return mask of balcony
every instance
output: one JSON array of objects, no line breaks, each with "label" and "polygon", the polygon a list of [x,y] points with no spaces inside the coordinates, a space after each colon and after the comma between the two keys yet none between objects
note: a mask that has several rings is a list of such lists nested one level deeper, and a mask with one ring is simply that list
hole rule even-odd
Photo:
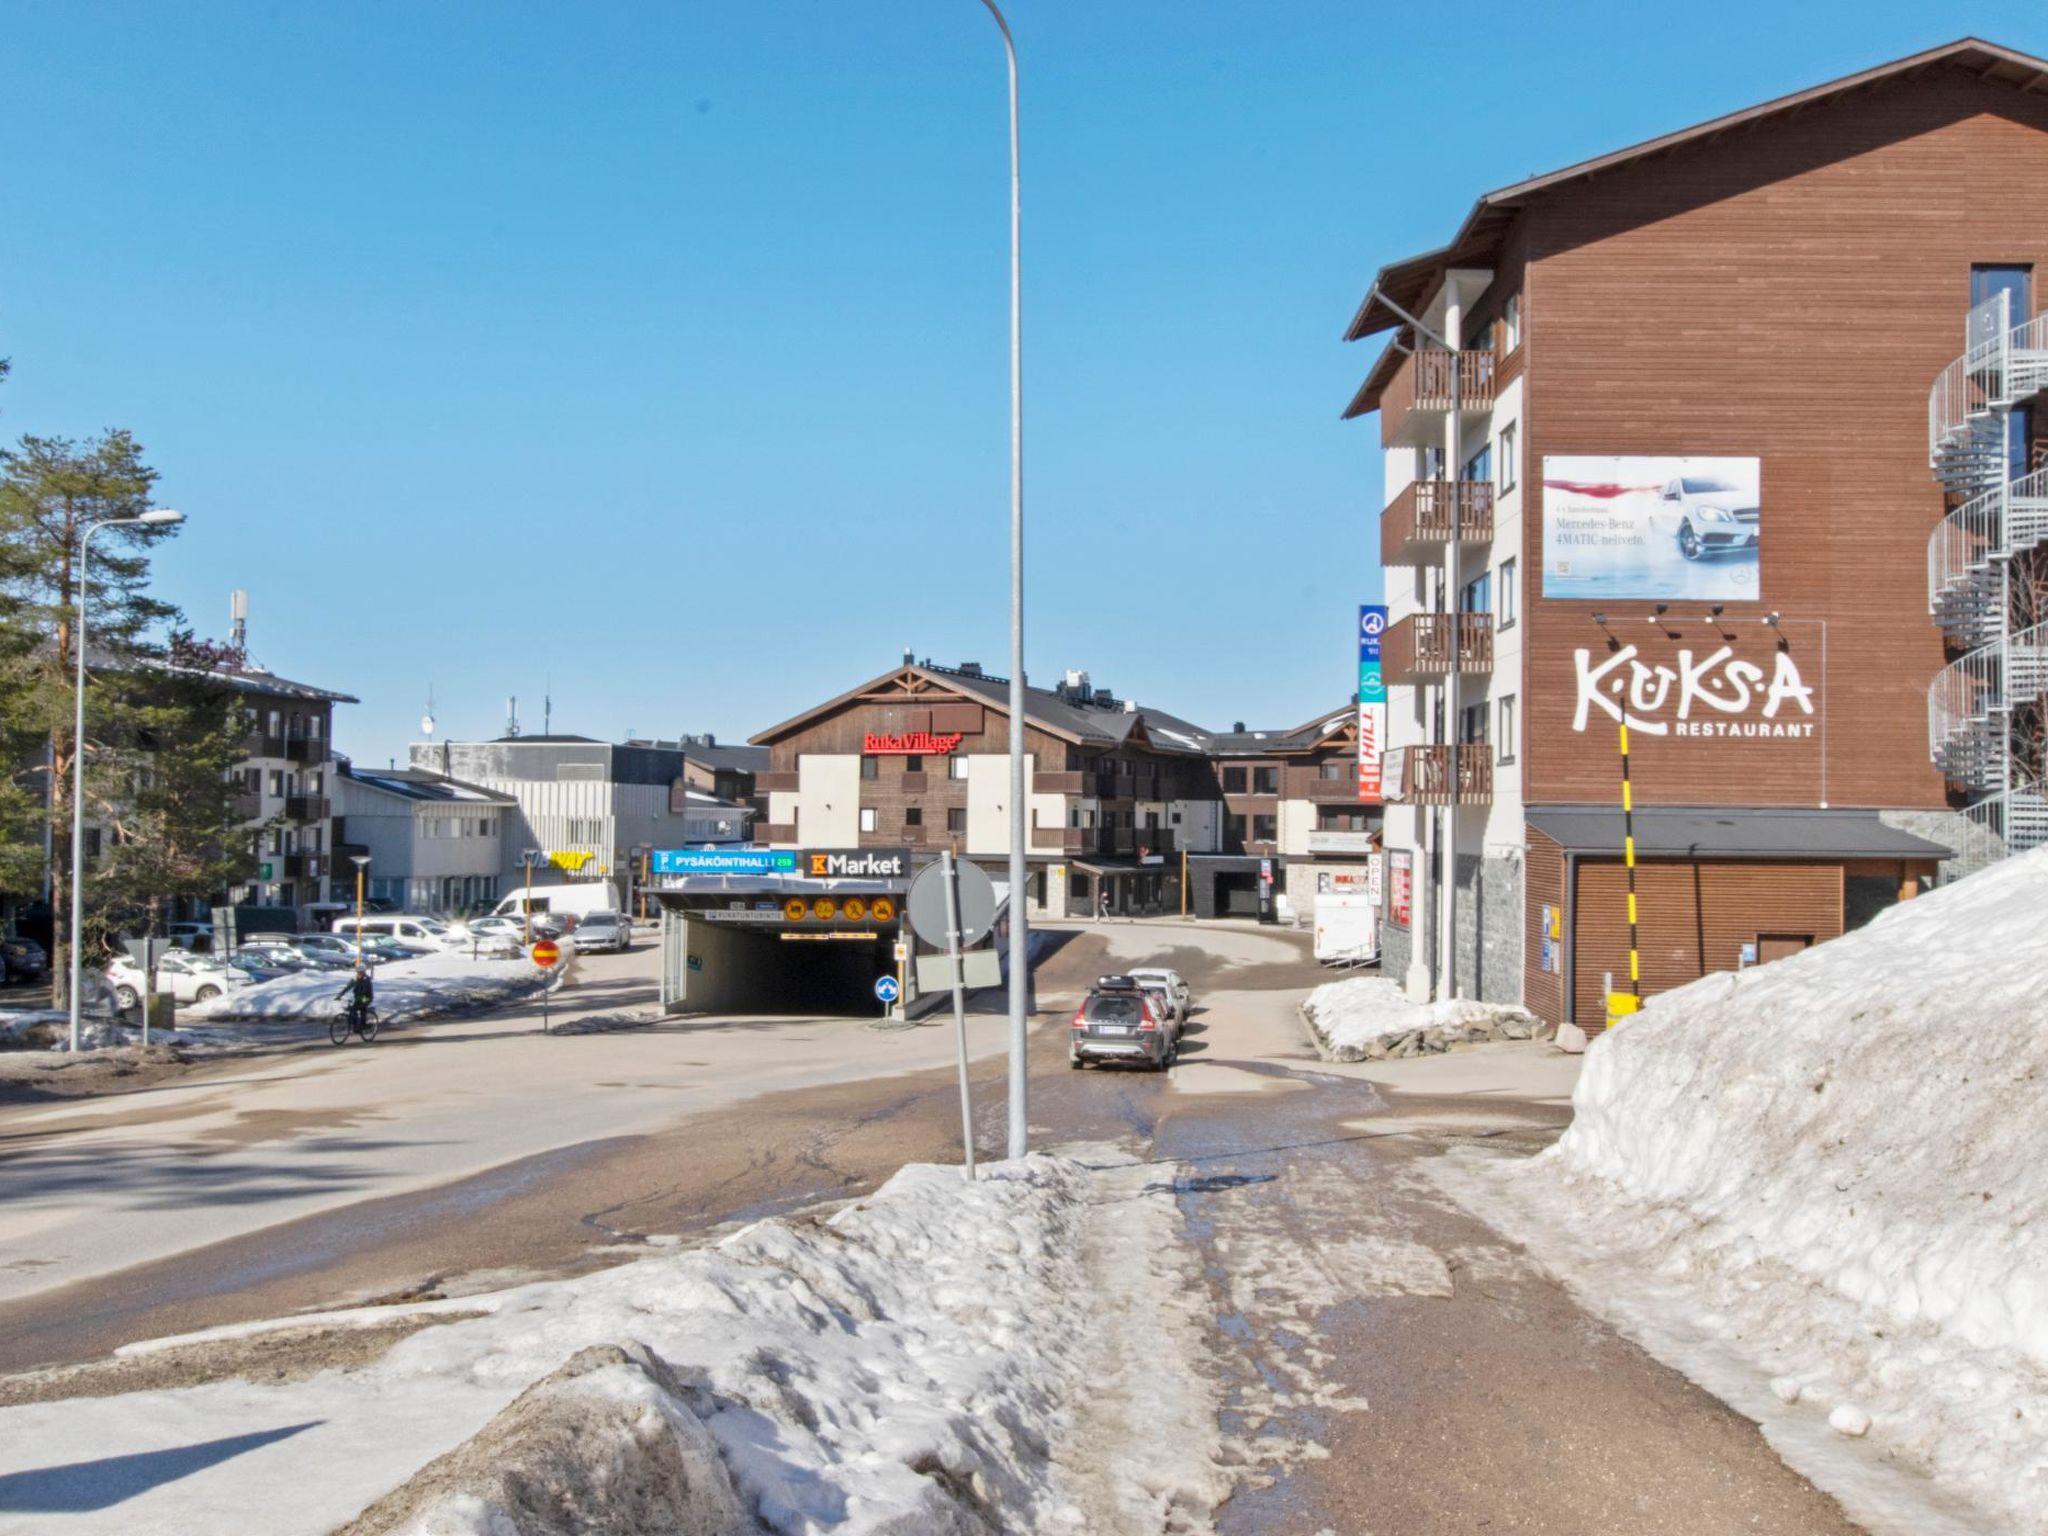
[{"label": "balcony", "polygon": [[287,820],[298,822],[317,822],[326,820],[330,813],[330,803],[324,796],[308,795],[290,795],[285,800],[285,815]]},{"label": "balcony", "polygon": [[1417,566],[1436,562],[1450,543],[1488,544],[1493,536],[1494,488],[1490,481],[1434,481],[1415,482],[1403,490],[1384,510],[1380,524],[1382,564],[1387,567]]},{"label": "balcony", "polygon": [[1382,652],[1384,679],[1390,685],[1446,676],[1455,671],[1462,674],[1486,674],[1492,669],[1492,615],[1484,613],[1429,612],[1410,615],[1387,629]]},{"label": "balcony", "polygon": [[228,804],[231,814],[239,821],[247,823],[258,821],[261,816],[261,797],[255,790],[237,789],[230,792]]},{"label": "balcony", "polygon": [[288,761],[296,763],[316,763],[324,761],[326,755],[324,737],[288,736],[283,739],[283,755]]},{"label": "balcony", "polygon": [[797,843],[797,829],[795,823],[757,823],[753,829],[753,840],[757,845],[792,846]]},{"label": "balcony", "polygon": [[1309,854],[1369,854],[1376,845],[1376,834],[1368,830],[1330,829],[1316,828],[1307,833],[1307,846]]},{"label": "balcony", "polygon": [[1491,409],[1494,397],[1494,354],[1489,350],[1464,350],[1454,355],[1435,347],[1411,353],[1399,367],[1380,398],[1382,447],[1415,446],[1441,440],[1443,419],[1450,410],[1453,379],[1458,383],[1460,409],[1473,412]]},{"label": "balcony", "polygon": [[321,873],[321,856],[315,853],[295,852],[283,855],[282,876],[289,879],[317,879]]},{"label": "balcony", "polygon": [[900,780],[900,791],[906,795],[923,795],[928,787],[928,776],[922,771],[902,773]]},{"label": "balcony", "polygon": [[1033,794],[1054,795],[1083,795],[1083,774],[1078,771],[1038,771],[1033,774],[1032,789]]},{"label": "balcony", "polygon": [[755,791],[763,795],[775,792],[797,792],[800,787],[800,775],[796,770],[759,772],[755,777]]},{"label": "balcony", "polygon": [[1077,854],[1092,851],[1095,835],[1094,828],[1031,828],[1030,845],[1033,849],[1069,854]]},{"label": "balcony", "polygon": [[1299,797],[1315,804],[1356,804],[1359,799],[1356,770],[1353,766],[1343,777],[1334,779],[1318,778],[1309,779]]},{"label": "balcony", "polygon": [[[1450,786],[1449,745],[1438,744],[1409,746],[1388,751],[1384,760],[1383,792],[1388,803],[1422,806],[1454,804]],[[1483,743],[1470,743],[1459,746],[1456,803],[1472,805],[1491,804],[1493,793],[1493,757],[1490,745]]]}]

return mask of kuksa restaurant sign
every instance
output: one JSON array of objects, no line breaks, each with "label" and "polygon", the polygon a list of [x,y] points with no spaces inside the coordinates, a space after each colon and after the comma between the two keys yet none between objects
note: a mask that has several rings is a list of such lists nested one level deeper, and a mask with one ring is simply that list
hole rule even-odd
[{"label": "kuksa restaurant sign", "polygon": [[862,752],[871,755],[918,755],[947,756],[956,750],[964,736],[961,732],[939,733],[915,731],[900,734],[869,732],[864,734]]},{"label": "kuksa restaurant sign", "polygon": [[1811,685],[1806,684],[1788,651],[1775,651],[1770,674],[1724,645],[1702,656],[1687,647],[1676,650],[1675,664],[1645,662],[1632,644],[1612,652],[1596,666],[1588,649],[1575,651],[1577,694],[1573,731],[1585,732],[1593,709],[1645,735],[1800,738],[1814,736],[1816,709]]}]

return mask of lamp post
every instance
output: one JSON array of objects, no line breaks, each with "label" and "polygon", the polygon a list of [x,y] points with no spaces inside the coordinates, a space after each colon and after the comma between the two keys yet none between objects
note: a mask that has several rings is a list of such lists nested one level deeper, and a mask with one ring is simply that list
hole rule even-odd
[{"label": "lamp post", "polygon": [[522,851],[522,862],[524,869],[524,884],[522,894],[523,935],[522,940],[523,946],[530,949],[532,944],[531,927],[532,904],[533,868],[540,850],[530,848]]},{"label": "lamp post", "polygon": [[371,860],[368,854],[357,854],[349,856],[356,869],[356,914],[357,920],[355,936],[357,947],[357,968],[359,972],[364,969],[365,961],[362,947],[364,939],[363,922],[365,915],[365,902],[364,897],[366,869]]},{"label": "lamp post", "polygon": [[[72,771],[71,901],[68,969],[69,1045],[74,1057],[81,1048],[83,829],[83,790],[88,582],[87,574],[91,537],[103,529],[122,526],[167,527],[184,522],[183,513],[167,509],[152,509],[135,517],[106,519],[86,527],[79,543],[75,647],[76,651],[75,708]],[[145,1014],[149,999],[144,999]]]},{"label": "lamp post", "polygon": [[1008,1154],[1021,1157],[1027,1151],[1027,1006],[1030,984],[1028,957],[1026,864],[1025,695],[1023,636],[1023,474],[1022,435],[1019,80],[1015,43],[1003,14],[993,0],[982,0],[1001,33],[1007,62],[1009,113],[1010,190],[1011,583],[1009,715],[1010,825],[1008,867],[1009,901],[1009,1033]]}]

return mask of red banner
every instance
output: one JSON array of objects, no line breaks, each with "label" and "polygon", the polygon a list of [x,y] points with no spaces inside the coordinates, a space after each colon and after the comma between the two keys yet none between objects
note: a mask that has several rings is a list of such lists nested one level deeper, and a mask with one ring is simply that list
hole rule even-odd
[{"label": "red banner", "polygon": [[926,730],[899,734],[869,732],[864,734],[862,753],[872,755],[950,755],[964,738],[960,732],[936,734]]}]

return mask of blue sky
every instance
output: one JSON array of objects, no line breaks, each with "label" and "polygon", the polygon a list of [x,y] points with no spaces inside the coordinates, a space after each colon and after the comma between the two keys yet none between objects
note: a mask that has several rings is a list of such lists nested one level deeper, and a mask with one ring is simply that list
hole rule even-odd
[{"label": "blue sky", "polygon": [[[721,4],[12,4],[0,53],[0,349],[16,366],[0,397],[0,434],[135,430],[191,524],[159,557],[159,585],[207,634],[225,632],[229,589],[251,590],[253,651],[275,670],[362,696],[337,722],[340,744],[366,763],[403,753],[431,685],[444,735],[496,734],[512,693],[533,730],[550,680],[556,727],[600,736],[710,729],[736,739],[887,667],[903,650],[1003,667],[1007,654],[1006,180],[1001,49],[977,0],[750,0]],[[1377,595],[1375,429],[1337,419],[1372,354],[1337,337],[1377,265],[1441,242],[1479,191],[1968,32],[2048,53],[2048,14],[1966,4],[1728,2],[1705,9],[1467,4],[1446,25],[1371,3],[1015,0],[1026,87],[1028,663],[1039,681],[1067,667],[1207,723],[1297,724],[1350,692],[1353,605]]]}]

